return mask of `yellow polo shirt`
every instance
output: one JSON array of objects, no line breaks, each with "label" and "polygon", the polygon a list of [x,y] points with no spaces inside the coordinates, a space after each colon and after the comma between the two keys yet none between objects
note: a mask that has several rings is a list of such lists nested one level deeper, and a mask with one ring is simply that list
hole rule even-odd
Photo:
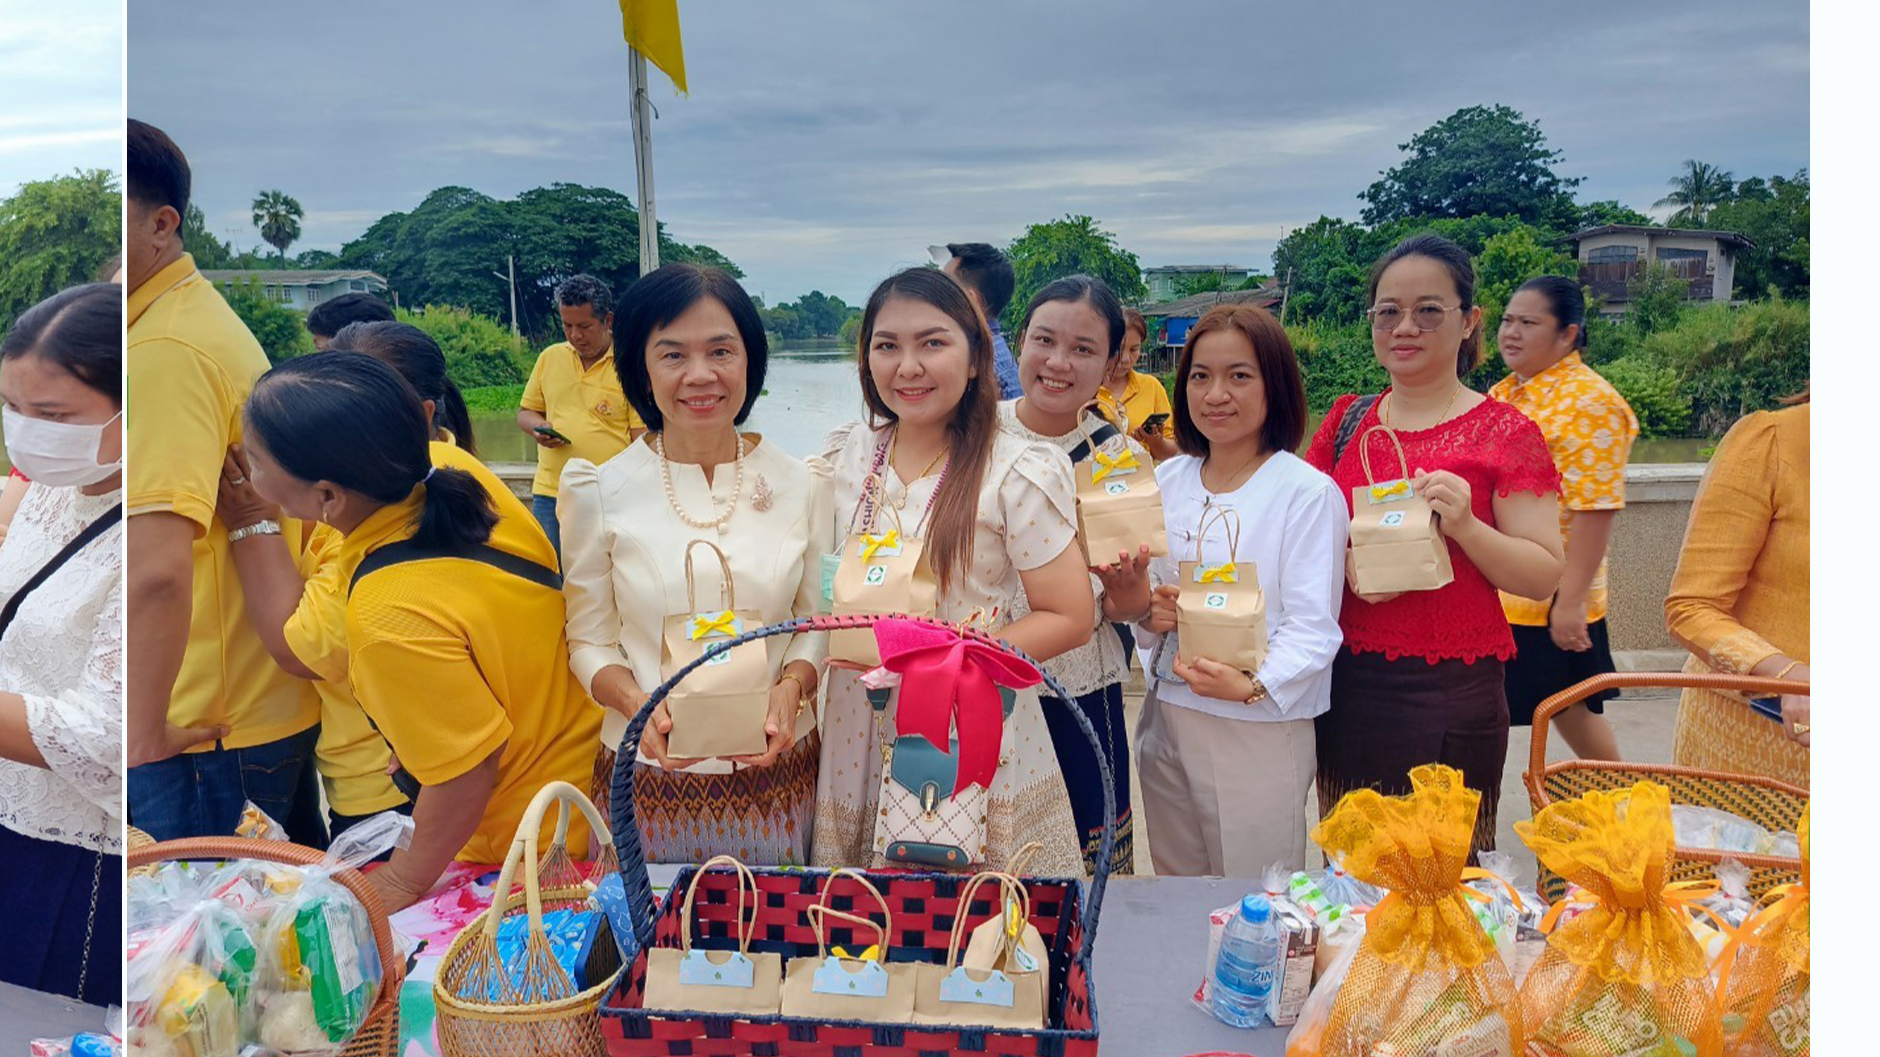
[{"label": "yellow polo shirt", "polygon": [[[464,774],[505,743],[495,789],[476,832],[456,856],[462,862],[501,863],[530,800],[548,781],[563,780],[587,790],[600,744],[601,709],[586,694],[569,667],[563,594],[476,560],[437,557],[387,567],[360,581],[346,608],[352,691],[410,772],[424,785],[438,785]],[[458,467],[474,475],[496,501],[501,517],[488,544],[555,569],[555,554],[538,526],[494,474],[473,459]],[[421,485],[410,498],[376,511],[345,538],[338,560],[350,570],[375,549],[413,535],[425,492]],[[578,857],[586,851],[586,825],[577,815],[568,845]]]},{"label": "yellow polo shirt", "polygon": [[[1491,387],[1490,397],[1515,406],[1540,427],[1562,478],[1559,499],[1560,525],[1564,544],[1571,550],[1571,524],[1575,511],[1619,510],[1625,506],[1625,468],[1640,428],[1633,411],[1617,390],[1575,351],[1526,381],[1512,373]],[[1535,600],[1501,592],[1504,611],[1511,625],[1547,626],[1550,600]],[[1587,621],[1603,619],[1608,611],[1607,566],[1603,557],[1587,594]]]},{"label": "yellow polo shirt", "polygon": [[1166,389],[1155,376],[1132,370],[1120,398],[1106,386],[1099,389],[1098,397],[1101,413],[1114,425],[1132,435],[1151,415],[1160,414],[1171,416],[1162,424],[1161,434],[1167,437],[1173,437],[1172,405]]},{"label": "yellow polo shirt", "polygon": [[555,448],[536,446],[538,468],[531,488],[534,495],[557,497],[561,471],[570,457],[579,457],[600,465],[627,446],[632,430],[646,427],[627,401],[614,366],[614,351],[611,347],[591,367],[583,368],[578,354],[570,343],[563,342],[545,348],[537,359],[519,406],[543,414],[551,426],[571,440],[570,444]]},{"label": "yellow polo shirt", "polygon": [[[186,651],[169,701],[168,720],[182,726],[226,724],[231,732],[219,745],[232,749],[261,745],[305,731],[319,720],[319,706],[314,689],[279,669],[250,625],[225,526],[214,514],[218,482],[228,446],[241,439],[240,407],[269,362],[253,336],[186,254],[130,292],[126,309],[128,476],[126,515],[172,512],[193,523],[192,606]],[[301,546],[298,522],[283,526],[291,550]]]},{"label": "yellow polo shirt", "polygon": [[[361,555],[345,556],[344,537],[329,525],[316,526],[299,564],[307,585],[297,609],[284,627],[284,638],[299,660],[323,677],[316,685],[321,701],[321,728],[315,757],[328,801],[334,811],[346,815],[368,815],[403,804],[408,800],[385,773],[391,756],[387,742],[361,708],[347,677],[346,610],[347,590]],[[445,440],[431,443],[432,465],[467,469],[481,465],[476,458],[449,442]],[[541,531],[524,505],[506,489],[496,497],[499,516]]]}]

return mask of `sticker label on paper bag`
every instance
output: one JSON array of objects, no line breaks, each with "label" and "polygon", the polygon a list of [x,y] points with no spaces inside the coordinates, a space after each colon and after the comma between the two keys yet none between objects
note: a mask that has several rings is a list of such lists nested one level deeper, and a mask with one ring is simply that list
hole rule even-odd
[{"label": "sticker label on paper bag", "polygon": [[693,949],[684,954],[679,966],[679,983],[687,985],[713,986],[749,989],[754,986],[754,964],[743,953],[732,951],[723,965],[713,964],[707,957],[707,950]]},{"label": "sticker label on paper bag", "polygon": [[859,968],[851,972],[838,956],[832,954],[825,957],[817,966],[813,974],[812,991],[816,993],[881,998],[887,994],[888,977],[884,968],[878,962],[865,960],[859,963]]},{"label": "sticker label on paper bag", "polygon": [[1395,527],[1403,524],[1405,520],[1405,515],[1403,511],[1392,511],[1383,515],[1380,521],[1381,525],[1387,527]]},{"label": "sticker label on paper bag", "polygon": [[1122,495],[1128,492],[1128,484],[1124,481],[1119,480],[1110,482],[1105,485],[1105,492],[1110,495]]},{"label": "sticker label on paper bag", "polygon": [[1227,597],[1224,593],[1208,593],[1204,599],[1204,604],[1206,608],[1213,609],[1223,609],[1226,607]]},{"label": "sticker label on paper bag", "polygon": [[870,565],[865,572],[864,583],[871,586],[880,586],[886,581],[886,568],[882,565]]},{"label": "sticker label on paper bag", "polygon": [[959,966],[943,978],[939,986],[939,998],[943,1001],[975,1004],[1011,1008],[1014,1003],[1014,985],[1006,973],[992,969],[984,982],[971,980],[964,966]]}]

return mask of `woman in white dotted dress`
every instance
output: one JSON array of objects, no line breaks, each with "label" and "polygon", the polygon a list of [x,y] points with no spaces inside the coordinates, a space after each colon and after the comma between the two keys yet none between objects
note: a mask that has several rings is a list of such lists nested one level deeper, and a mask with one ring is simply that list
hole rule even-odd
[{"label": "woman in white dotted dress", "polygon": [[[1066,456],[1051,445],[1027,441],[997,427],[997,386],[988,327],[956,282],[938,271],[911,268],[884,281],[871,296],[862,319],[861,379],[871,423],[852,423],[831,433],[825,453],[835,472],[836,539],[845,539],[852,513],[864,508],[863,481],[879,475],[882,501],[895,508],[905,533],[920,538],[940,586],[937,617],[953,623],[989,614],[993,631],[1041,662],[1081,645],[1092,635],[1093,594],[1076,537],[1075,489]],[[882,825],[881,774],[894,737],[898,695],[879,711],[871,705],[856,671],[831,668],[823,726],[812,856],[815,866],[924,865],[886,854],[895,836]],[[1077,875],[1083,867],[1079,836],[1035,687],[1017,692],[986,801],[983,847],[967,850],[973,864],[1001,868],[1029,841],[1044,845],[1026,869],[1037,874]],[[1031,600],[1031,613],[1004,626],[1022,587]]]}]

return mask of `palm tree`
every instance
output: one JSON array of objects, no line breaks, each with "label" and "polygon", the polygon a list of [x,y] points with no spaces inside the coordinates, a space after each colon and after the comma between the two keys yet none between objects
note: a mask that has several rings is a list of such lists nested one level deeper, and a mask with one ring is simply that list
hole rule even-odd
[{"label": "palm tree", "polygon": [[1671,224],[1703,225],[1711,209],[1730,200],[1735,194],[1733,174],[1703,162],[1687,159],[1684,172],[1669,181],[1673,191],[1655,203],[1654,208],[1670,205],[1680,207],[1668,218]]},{"label": "palm tree", "polygon": [[260,193],[252,204],[252,220],[266,242],[276,248],[284,264],[286,257],[286,248],[301,236],[300,220],[304,215],[304,210],[297,200],[281,191],[273,190]]}]

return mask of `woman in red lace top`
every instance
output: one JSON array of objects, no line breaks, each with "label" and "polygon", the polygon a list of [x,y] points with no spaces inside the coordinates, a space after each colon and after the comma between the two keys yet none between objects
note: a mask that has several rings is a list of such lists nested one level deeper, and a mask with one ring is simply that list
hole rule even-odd
[{"label": "woman in red lace top", "polygon": [[[1367,786],[1388,794],[1409,793],[1408,770],[1436,761],[1457,767],[1483,798],[1474,841],[1477,851],[1494,847],[1496,808],[1510,725],[1503,688],[1503,662],[1513,656],[1514,644],[1496,589],[1530,597],[1551,597],[1563,571],[1563,551],[1557,520],[1558,474],[1540,429],[1518,410],[1472,391],[1460,381],[1480,359],[1481,309],[1473,305],[1474,273],[1468,254],[1448,240],[1429,234],[1408,239],[1386,254],[1372,270],[1369,298],[1375,353],[1392,382],[1379,398],[1340,397],[1327,414],[1306,455],[1307,461],[1332,476],[1349,502],[1352,489],[1366,484],[1356,438],[1380,423],[1395,431],[1405,450],[1413,488],[1436,509],[1455,577],[1441,589],[1392,595],[1355,595],[1348,582],[1340,620],[1345,642],[1333,666],[1330,710],[1317,718],[1319,805],[1324,813],[1346,792]],[[1396,452],[1382,434],[1370,436],[1372,462],[1382,478],[1396,473]]]}]

